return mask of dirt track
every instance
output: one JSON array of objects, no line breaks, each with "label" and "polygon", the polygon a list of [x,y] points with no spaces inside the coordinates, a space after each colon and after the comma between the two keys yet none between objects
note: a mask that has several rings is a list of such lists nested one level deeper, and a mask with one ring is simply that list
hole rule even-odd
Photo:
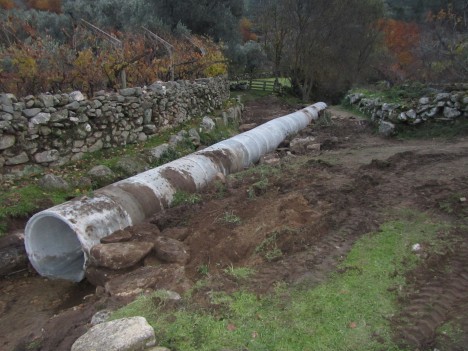
[{"label": "dirt track", "polygon": [[[175,208],[166,212],[164,221],[159,220],[160,230],[173,226],[188,228],[188,235],[184,241],[190,248],[191,258],[186,267],[187,276],[193,281],[200,279],[200,267],[207,267],[212,278],[211,283],[196,292],[195,299],[202,305],[206,303],[206,290],[231,291],[238,288],[238,283],[222,272],[231,265],[255,267],[257,273],[249,282],[247,287],[260,293],[268,292],[278,281],[313,286],[323,281],[345,255],[360,235],[375,230],[394,213],[409,208],[427,212],[457,225],[468,224],[468,204],[458,199],[468,196],[468,140],[401,141],[382,138],[374,134],[368,123],[336,108],[330,108],[331,122],[313,126],[302,132],[301,136],[314,136],[322,146],[322,151],[312,151],[305,155],[287,155],[284,151],[277,153],[281,160],[278,166],[251,173],[241,178],[230,177],[225,189],[214,187],[202,196],[204,201],[198,205]],[[397,340],[423,350],[463,350],[468,343],[468,269],[468,246],[465,232],[453,233],[453,240],[459,242],[455,251],[442,253],[427,258],[425,266],[411,273],[411,290],[400,300],[405,312],[394,318]],[[46,302],[42,302],[41,318],[30,327],[35,330],[14,333],[14,338],[9,336],[16,322],[28,320],[27,310],[20,312],[14,295],[3,280],[0,284],[0,299],[5,307],[1,318],[0,349],[13,349],[14,342],[31,334],[38,336],[41,325],[60,307],[60,300],[51,310]],[[265,98],[247,106],[245,123],[260,122],[296,110],[274,98]],[[453,319],[463,330],[464,340],[447,340],[435,330],[443,323]],[[43,350],[57,349],[58,340],[63,340],[63,332],[52,333],[47,328]],[[33,285],[24,290],[20,279],[14,282],[27,300],[38,286]],[[222,223],[222,217],[229,212],[241,219],[239,224]],[[82,312],[66,318],[69,324],[62,327],[65,332],[83,316]],[[46,284],[41,289],[54,291],[58,288]],[[83,304],[80,308],[91,314],[93,310]]]},{"label": "dirt track", "polygon": [[[207,265],[212,276],[212,283],[199,291],[197,297],[200,304],[208,304],[206,292],[214,290],[227,291],[238,289],[237,283],[222,273],[229,265],[255,267],[256,274],[248,284],[250,289],[262,293],[269,291],[278,282],[313,286],[323,281],[345,255],[359,235],[375,230],[394,213],[408,209],[423,211],[457,225],[466,224],[468,219],[468,205],[459,199],[468,195],[468,141],[419,140],[403,141],[382,138],[374,133],[368,123],[339,109],[331,108],[332,124],[323,126],[316,125],[302,132],[300,136],[314,136],[322,146],[321,152],[298,156],[280,155],[281,161],[276,171],[260,171],[241,179],[233,178],[228,184],[227,195],[220,196],[214,188],[209,199],[196,207],[170,210],[166,215],[178,219],[168,225],[188,227],[190,233],[185,241],[190,247],[192,258],[186,268],[189,275],[194,281],[200,278],[199,267]],[[459,242],[456,251],[431,256],[423,267],[408,278],[412,283],[401,302],[404,313],[394,318],[396,341],[416,348],[432,350],[436,344],[442,350],[463,350],[467,336],[468,295],[467,252],[466,233],[458,232],[450,239]],[[266,122],[267,105],[278,115],[287,112],[287,107],[267,98],[246,107],[247,122]],[[438,327],[453,319],[463,330],[464,339],[449,341],[436,331]],[[219,224],[225,212],[231,212],[241,218],[241,223],[235,226]],[[254,197],[249,196],[253,185],[266,179],[268,184]],[[257,249],[273,237],[275,242],[261,252]],[[266,259],[267,250],[277,252],[277,257]],[[434,301],[438,301],[439,308],[432,308]]]}]

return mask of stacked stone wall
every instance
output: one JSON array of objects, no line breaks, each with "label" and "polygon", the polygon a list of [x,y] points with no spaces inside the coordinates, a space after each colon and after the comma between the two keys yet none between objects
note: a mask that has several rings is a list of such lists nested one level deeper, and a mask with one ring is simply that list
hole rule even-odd
[{"label": "stacked stone wall", "polygon": [[143,141],[162,130],[176,126],[198,116],[202,116],[222,107],[224,101],[229,98],[229,84],[225,77],[216,77],[196,80],[156,83],[146,88],[139,87],[123,89],[117,92],[98,92],[89,100],[78,91],[67,94],[28,96],[19,99],[11,94],[0,94],[0,174],[13,174],[23,172],[25,168],[37,165],[47,167],[59,166],[68,162],[81,159],[85,153]]},{"label": "stacked stone wall", "polygon": [[409,103],[390,103],[385,101],[380,98],[371,98],[361,93],[352,93],[346,96],[345,101],[351,105],[356,106],[359,110],[368,115],[375,121],[380,122],[387,122],[404,125],[417,125],[431,120],[440,121],[452,121],[458,118],[468,118],[468,91],[466,87],[463,89],[434,93],[430,95],[426,95]]}]

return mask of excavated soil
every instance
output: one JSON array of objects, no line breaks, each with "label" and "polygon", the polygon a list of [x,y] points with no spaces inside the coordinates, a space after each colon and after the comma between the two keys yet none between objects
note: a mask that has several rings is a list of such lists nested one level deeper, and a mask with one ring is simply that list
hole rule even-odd
[{"label": "excavated soil", "polygon": [[[410,208],[430,213],[432,217],[443,219],[461,228],[468,223],[468,204],[459,200],[468,195],[468,140],[424,140],[402,141],[378,137],[367,122],[336,108],[330,108],[329,119],[305,129],[300,136],[313,136],[322,147],[321,151],[312,150],[305,155],[291,155],[285,146],[277,152],[278,164],[272,168],[265,167],[256,172],[249,172],[241,177],[229,177],[224,185],[213,185],[202,195],[202,203],[172,208],[153,220],[161,231],[174,227],[183,228],[183,240],[190,250],[191,258],[184,269],[192,283],[204,277],[209,283],[194,290],[194,303],[209,307],[207,291],[235,291],[242,284],[225,272],[231,267],[245,266],[255,268],[255,275],[242,286],[260,294],[268,292],[279,282],[315,286],[327,278],[361,235],[375,230],[394,213]],[[425,259],[424,264],[409,274],[410,288],[399,297],[403,312],[392,318],[395,328],[395,340],[413,350],[464,350],[468,344],[468,246],[465,229],[451,233],[447,239],[456,242],[454,249],[435,253]],[[93,312],[113,303],[99,289],[95,292],[85,282],[79,286],[45,280],[36,276],[0,280],[0,350],[25,350],[27,343],[35,338],[43,338],[35,350],[66,350],[84,329]],[[263,123],[269,119],[297,110],[299,106],[289,106],[272,96],[246,104],[245,123]],[[454,339],[441,332],[439,327],[449,322],[460,330],[460,337]]]}]

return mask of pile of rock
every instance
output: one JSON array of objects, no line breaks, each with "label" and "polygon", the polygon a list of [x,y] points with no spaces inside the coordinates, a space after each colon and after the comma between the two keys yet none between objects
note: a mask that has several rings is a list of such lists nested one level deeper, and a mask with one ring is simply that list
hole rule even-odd
[{"label": "pile of rock", "polygon": [[416,125],[429,120],[448,121],[452,121],[458,118],[468,118],[468,93],[465,89],[461,91],[443,92],[435,94],[431,96],[424,96],[410,104],[388,103],[383,101],[379,98],[368,98],[362,93],[353,93],[346,96],[345,101],[350,104],[355,106],[364,113],[371,116],[372,120],[377,121],[382,124],[380,131],[391,135],[396,124],[401,124]]},{"label": "pile of rock", "polygon": [[13,173],[29,164],[37,164],[43,166],[57,166],[72,160],[77,160],[83,157],[84,153],[146,140],[150,136],[161,130],[178,125],[197,116],[208,114],[219,108],[229,96],[229,85],[225,77],[161,83],[156,83],[146,88],[128,88],[112,93],[101,91],[89,100],[79,91],[68,94],[41,94],[37,96],[30,95],[20,99],[11,94],[0,94],[0,173]]},{"label": "pile of rock", "polygon": [[95,245],[90,252],[86,272],[86,278],[93,284],[104,288],[105,293],[123,301],[130,301],[139,294],[155,290],[168,290],[181,293],[189,289],[192,283],[186,278],[184,265],[188,262],[190,255],[187,247],[182,241],[188,234],[188,229],[179,230],[175,228],[169,228],[161,232],[155,224],[144,223],[135,226],[120,230],[102,239],[100,244]]}]

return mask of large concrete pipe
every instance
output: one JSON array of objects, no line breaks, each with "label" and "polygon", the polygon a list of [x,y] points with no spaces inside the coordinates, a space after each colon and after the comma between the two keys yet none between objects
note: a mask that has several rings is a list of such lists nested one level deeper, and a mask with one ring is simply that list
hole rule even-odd
[{"label": "large concrete pipe", "polygon": [[299,111],[270,121],[256,128],[174,161],[105,187],[95,191],[92,197],[80,197],[36,214],[28,221],[25,231],[25,245],[30,261],[39,274],[53,278],[59,278],[77,282],[83,279],[87,257],[92,246],[99,243],[100,239],[118,230],[138,223],[169,206],[176,191],[181,190],[189,192],[197,191],[212,181],[219,172],[226,175],[243,169],[258,161],[261,156],[276,149],[279,144],[288,136],[296,133],[307,126],[311,121],[317,119],[320,111],[326,108],[325,103],[317,103]]}]

